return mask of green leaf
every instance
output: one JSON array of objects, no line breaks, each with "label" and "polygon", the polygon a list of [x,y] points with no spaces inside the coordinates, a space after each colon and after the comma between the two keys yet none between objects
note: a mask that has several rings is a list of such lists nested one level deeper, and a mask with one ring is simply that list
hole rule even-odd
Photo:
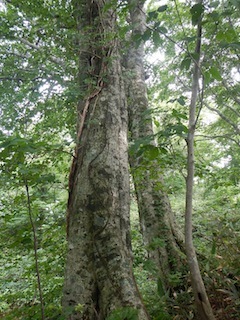
[{"label": "green leaf", "polygon": [[164,240],[158,237],[154,237],[150,243],[149,242],[148,249],[151,250],[155,250],[160,247],[162,248],[165,247],[166,244]]},{"label": "green leaf", "polygon": [[174,130],[177,135],[182,136],[187,133],[188,133],[188,129],[187,126],[186,126],[181,123],[176,124],[178,125],[173,126],[173,128]]},{"label": "green leaf", "polygon": [[143,147],[144,148],[144,152],[145,156],[148,160],[154,160],[158,157],[159,153],[159,151],[158,147],[157,147],[153,145],[150,144]]},{"label": "green leaf", "polygon": [[158,128],[160,127],[160,125],[159,120],[158,122],[155,118],[153,121],[155,126]]},{"label": "green leaf", "polygon": [[159,34],[159,32],[155,31],[154,31],[152,36],[154,45],[157,47],[159,47],[159,46],[162,42],[162,40]]},{"label": "green leaf", "polygon": [[150,144],[153,140],[154,139],[153,136],[148,136],[141,138],[137,139],[132,143],[130,144],[129,149],[130,154],[134,155],[135,153],[139,153],[139,151],[141,155],[144,151],[143,149],[150,145]]},{"label": "green leaf", "polygon": [[193,37],[185,37],[182,39],[188,43],[195,41],[197,38],[196,36],[191,36]]},{"label": "green leaf", "polygon": [[111,9],[115,7],[115,3],[114,2],[116,1],[110,1],[106,3],[105,2],[103,9],[104,12],[106,12]]},{"label": "green leaf", "polygon": [[148,13],[148,15],[147,20],[150,21],[157,19],[158,15],[158,12],[155,10]]},{"label": "green leaf", "polygon": [[137,33],[133,35],[132,38],[133,41],[137,47],[140,45],[143,39],[143,37],[141,33]]},{"label": "green leaf", "polygon": [[214,239],[212,243],[211,253],[213,256],[216,252],[216,240]]},{"label": "green leaf", "polygon": [[168,150],[164,147],[159,146],[161,147],[159,147],[159,152],[162,154],[168,154]]},{"label": "green leaf", "polygon": [[220,31],[218,32],[216,36],[216,40],[229,43],[234,42],[234,39],[235,41],[237,37],[236,36],[236,32],[232,29],[226,29],[228,30]]},{"label": "green leaf", "polygon": [[210,83],[211,79],[211,76],[209,71],[205,71],[203,74],[204,80],[205,85],[209,83]]},{"label": "green leaf", "polygon": [[[185,101],[187,98],[181,95],[177,100],[178,103],[183,106],[186,104]],[[182,117],[183,119],[187,119],[186,115],[180,113],[178,114],[183,116]]]},{"label": "green leaf", "polygon": [[231,42],[235,40],[236,40],[236,32],[232,29],[228,29],[227,31],[226,29],[225,35],[225,39],[227,42]]},{"label": "green leaf", "polygon": [[120,38],[124,38],[129,31],[130,30],[130,26],[128,25],[124,26],[120,26],[122,27],[119,29],[119,34]]},{"label": "green leaf", "polygon": [[0,144],[0,149],[2,148],[6,149],[5,148],[10,146],[11,145],[11,141],[7,140],[3,142]]},{"label": "green leaf", "polygon": [[[51,183],[55,181],[56,180],[56,176],[53,174],[43,174],[45,175],[40,175],[37,180],[37,183]],[[40,167],[39,172],[41,169]],[[39,173],[41,173],[40,171]]]},{"label": "green leaf", "polygon": [[159,26],[158,29],[159,32],[163,34],[166,34],[168,32],[167,28],[166,28],[163,26]]},{"label": "green leaf", "polygon": [[221,81],[222,79],[222,77],[219,71],[216,67],[214,67],[214,66],[210,68],[209,71],[212,76],[215,80]]},{"label": "green leaf", "polygon": [[190,12],[192,17],[192,23],[193,25],[197,25],[201,16],[204,11],[204,7],[202,3],[198,3],[194,5],[193,5],[191,9],[190,8]]},{"label": "green leaf", "polygon": [[182,70],[189,70],[191,63],[192,60],[191,59],[188,55],[187,57],[185,57],[181,63],[180,68]]},{"label": "green leaf", "polygon": [[149,29],[147,29],[142,36],[142,40],[146,41],[150,39],[151,35],[151,30]]},{"label": "green leaf", "polygon": [[163,12],[167,10],[168,6],[166,5],[162,5],[164,6],[160,6],[157,10],[159,12]]},{"label": "green leaf", "polygon": [[239,50],[240,50],[240,42],[232,42],[234,43],[230,43],[226,46],[232,48]]},{"label": "green leaf", "polygon": [[187,120],[188,118],[186,114],[182,113],[175,109],[173,109],[172,114],[172,116],[178,119],[178,120],[182,119]]},{"label": "green leaf", "polygon": [[164,297],[165,295],[165,291],[163,286],[163,282],[162,282],[161,278],[158,278],[157,283],[157,291],[160,297]]},{"label": "green leaf", "polygon": [[197,60],[199,59],[199,53],[195,52],[191,52],[193,53],[190,53],[191,58],[196,61]]},{"label": "green leaf", "polygon": [[106,320],[123,320],[121,319],[130,320],[137,320],[138,318],[138,310],[135,309],[131,307],[123,307],[121,308],[115,309],[115,310],[111,312],[111,313],[107,318]]},{"label": "green leaf", "polygon": [[221,41],[225,40],[225,33],[223,31],[219,31],[216,36],[216,40]]},{"label": "green leaf", "polygon": [[214,1],[210,3],[209,2],[209,6],[213,8],[217,8],[219,5],[219,1]]},{"label": "green leaf", "polygon": [[214,11],[210,13],[209,12],[208,17],[215,21],[218,21],[219,17],[219,13],[216,11]]}]

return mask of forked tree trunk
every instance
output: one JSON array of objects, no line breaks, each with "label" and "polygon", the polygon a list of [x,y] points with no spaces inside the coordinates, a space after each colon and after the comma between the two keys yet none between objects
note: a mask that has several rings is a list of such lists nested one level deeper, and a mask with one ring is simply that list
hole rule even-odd
[{"label": "forked tree trunk", "polygon": [[[167,194],[164,190],[164,184],[162,171],[157,162],[153,160],[149,164],[144,164],[144,156],[137,157],[135,153],[130,153],[130,165],[136,192],[139,211],[141,228],[144,241],[148,248],[149,256],[155,263],[160,273],[160,279],[165,290],[170,289],[169,280],[169,275],[181,270],[184,255],[181,251],[183,247],[183,236],[176,228],[174,221],[174,217]],[[134,143],[139,140],[148,137],[152,137],[150,143],[155,146],[153,135],[153,130],[152,121],[148,111],[149,111],[144,69],[144,47],[143,43],[137,46],[131,45],[125,62],[126,72],[126,84],[128,100],[129,120],[130,141]],[[136,6],[132,5],[136,1],[129,0],[131,12],[132,35],[143,34],[146,23],[143,8],[144,1],[138,1]]]},{"label": "forked tree trunk", "polygon": [[[191,277],[191,282],[195,300],[197,314],[197,318],[201,320],[213,320],[215,319],[205,288],[201,275],[194,245],[193,246],[192,225],[193,197],[194,171],[194,138],[197,119],[196,112],[196,108],[198,93],[200,74],[200,57],[201,51],[202,23],[202,19],[200,16],[197,28],[197,39],[195,51],[195,57],[193,72],[193,78],[191,100],[189,111],[189,121],[187,143],[188,154],[187,163],[186,197],[185,222],[185,237],[186,251]],[[202,3],[201,0],[197,3]]]},{"label": "forked tree trunk", "polygon": [[129,225],[129,180],[127,138],[127,113],[124,88],[121,78],[121,71],[118,52],[118,44],[115,40],[115,28],[116,20],[114,7],[104,11],[102,7],[112,1],[97,1],[79,0],[74,3],[75,14],[78,20],[79,34],[80,68],[80,89],[84,88],[85,98],[79,103],[78,136],[75,159],[73,163],[70,176],[68,212],[68,248],[63,296],[63,307],[65,319],[104,320],[115,309],[121,307],[132,307],[138,310],[138,319],[144,320],[148,317],[138,292],[132,271],[131,245]]}]

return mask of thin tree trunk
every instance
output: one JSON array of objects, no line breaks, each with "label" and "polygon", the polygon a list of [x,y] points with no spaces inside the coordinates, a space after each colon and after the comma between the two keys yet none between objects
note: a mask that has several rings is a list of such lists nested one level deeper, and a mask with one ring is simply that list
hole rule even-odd
[{"label": "thin tree trunk", "polygon": [[41,278],[39,267],[38,249],[38,245],[37,232],[35,224],[33,219],[31,203],[29,188],[29,186],[27,180],[25,180],[25,186],[27,198],[27,204],[29,217],[32,230],[33,234],[34,251],[35,265],[37,280],[39,296],[41,309],[41,319],[44,320],[45,318],[44,302],[43,297],[42,289]]},{"label": "thin tree trunk", "polygon": [[112,1],[85,1],[75,1],[75,14],[78,20],[79,33],[80,67],[80,88],[85,90],[85,98],[79,103],[78,136],[75,159],[72,166],[70,177],[68,211],[68,249],[63,297],[63,307],[66,319],[104,320],[114,309],[122,307],[131,307],[138,310],[138,319],[145,320],[148,316],[138,292],[132,270],[132,263],[129,218],[129,181],[127,139],[127,113],[124,88],[121,78],[121,70],[119,61],[118,44],[114,39],[116,19],[114,7],[103,11],[104,3],[108,4]]},{"label": "thin tree trunk", "polygon": [[185,239],[187,258],[191,276],[191,282],[194,295],[197,312],[197,317],[202,320],[213,320],[215,319],[205,288],[201,275],[197,258],[195,249],[193,244],[192,227],[193,196],[194,172],[194,137],[196,126],[197,117],[196,116],[196,108],[198,93],[200,74],[200,65],[201,43],[202,30],[201,25],[202,21],[200,17],[197,28],[197,41],[195,50],[196,58],[194,62],[192,91],[191,100],[189,111],[189,130],[187,140],[188,153],[187,162],[186,198],[185,221]]},{"label": "thin tree trunk", "polygon": [[[174,217],[167,194],[164,190],[164,184],[162,171],[157,162],[153,160],[149,164],[144,164],[144,157],[139,157],[135,154],[130,152],[130,165],[136,192],[139,211],[141,228],[144,241],[148,248],[149,256],[155,263],[159,271],[162,284],[165,291],[169,290],[169,274],[181,270],[183,253],[180,251],[183,247],[183,237],[176,227],[174,221]],[[144,46],[143,43],[138,46],[131,46],[127,55],[125,64],[126,70],[126,83],[128,99],[129,120],[130,142],[135,142],[146,137],[150,138],[150,143],[155,146],[153,135],[152,121],[148,111],[149,110],[144,69]],[[144,1],[137,1],[137,6],[132,6],[135,1],[129,0],[129,4],[131,9],[131,17],[132,31],[133,35],[138,34],[142,34],[145,30],[145,14],[143,10]]]}]

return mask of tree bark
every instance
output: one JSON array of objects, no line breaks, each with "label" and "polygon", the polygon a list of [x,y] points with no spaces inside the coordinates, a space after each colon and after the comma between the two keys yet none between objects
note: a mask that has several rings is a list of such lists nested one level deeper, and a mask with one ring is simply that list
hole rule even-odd
[{"label": "tree bark", "polygon": [[[195,249],[193,242],[192,229],[193,194],[194,176],[194,138],[197,120],[196,111],[200,74],[200,56],[201,52],[202,22],[202,17],[200,17],[197,27],[197,40],[195,50],[196,58],[194,61],[192,90],[191,97],[191,101],[189,109],[189,120],[187,142],[188,155],[187,160],[187,168],[186,191],[185,223],[185,237],[186,251],[191,277],[191,282],[194,295],[197,312],[197,318],[201,320],[213,320],[215,319],[206,291],[201,275]],[[201,0],[198,2],[202,4]]]},{"label": "tree bark", "polygon": [[116,21],[115,11],[113,7],[107,10],[103,10],[104,4],[112,1],[82,1],[74,1],[74,13],[78,21],[79,35],[80,65],[80,88],[85,94],[85,98],[80,101],[78,107],[78,138],[75,158],[72,165],[69,181],[68,224],[68,248],[63,296],[63,308],[66,319],[104,320],[114,309],[122,307],[132,307],[138,311],[138,319],[146,320],[148,316],[138,292],[132,270],[132,262],[129,217],[129,180],[127,138],[127,112],[124,88],[121,77],[121,69],[118,51],[118,44],[114,37]]},{"label": "tree bark", "polygon": [[[162,171],[157,162],[154,160],[144,165],[144,155],[139,157],[135,154],[130,152],[130,163],[137,199],[140,219],[140,223],[144,241],[148,249],[149,257],[155,262],[160,274],[160,279],[164,289],[166,291],[170,288],[169,277],[170,273],[174,273],[181,270],[183,266],[183,253],[181,252],[183,248],[183,236],[179,230],[177,230],[174,217],[168,197],[164,189],[164,181]],[[126,72],[126,83],[128,100],[130,140],[133,144],[140,139],[148,137],[152,145],[155,146],[152,122],[149,109],[145,79],[144,64],[144,43],[137,46],[131,45],[125,62]],[[137,6],[132,6],[135,1],[129,0],[129,4],[131,9],[130,14],[132,29],[132,35],[143,34],[145,30],[146,21],[143,7],[144,1],[137,1]]]}]

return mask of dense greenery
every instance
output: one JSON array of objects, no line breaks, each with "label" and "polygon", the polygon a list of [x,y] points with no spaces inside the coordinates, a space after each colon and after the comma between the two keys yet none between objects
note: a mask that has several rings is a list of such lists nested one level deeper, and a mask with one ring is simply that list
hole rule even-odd
[{"label": "dense greenery", "polygon": [[[6,319],[40,319],[39,289],[36,274],[36,263],[33,238],[37,236],[37,252],[40,278],[46,319],[60,319],[62,285],[63,281],[66,238],[65,233],[65,219],[68,173],[73,153],[76,110],[76,102],[80,94],[77,90],[77,35],[74,14],[70,2],[66,0],[39,1],[13,0],[5,3],[0,12],[1,26],[0,56],[1,60],[0,91],[1,110],[0,133],[0,220],[0,283],[0,317]],[[146,68],[149,74],[148,85],[156,136],[157,148],[148,144],[148,137],[130,148],[145,157],[146,164],[155,159],[163,169],[166,181],[166,189],[177,217],[179,227],[183,229],[186,164],[186,141],[188,108],[191,89],[191,77],[194,60],[195,26],[197,17],[204,12],[203,23],[203,50],[198,110],[199,116],[195,141],[196,157],[194,208],[194,241],[200,257],[201,268],[213,308],[218,319],[240,319],[240,192],[240,130],[239,126],[240,112],[240,81],[239,59],[240,54],[239,29],[239,2],[235,0],[223,1],[208,1],[201,6],[175,1],[160,6],[152,0],[148,9],[148,26],[142,38],[136,37],[136,44],[143,38],[147,45]],[[136,203],[132,196],[132,236],[134,256],[134,268],[138,283],[152,319],[194,319],[191,286],[182,287],[181,291],[172,296],[163,294],[155,269],[148,259],[139,230]],[[119,1],[119,36],[123,39],[128,27],[124,22],[129,8],[126,1]],[[178,274],[172,276],[172,283],[181,285],[181,280]]]}]

